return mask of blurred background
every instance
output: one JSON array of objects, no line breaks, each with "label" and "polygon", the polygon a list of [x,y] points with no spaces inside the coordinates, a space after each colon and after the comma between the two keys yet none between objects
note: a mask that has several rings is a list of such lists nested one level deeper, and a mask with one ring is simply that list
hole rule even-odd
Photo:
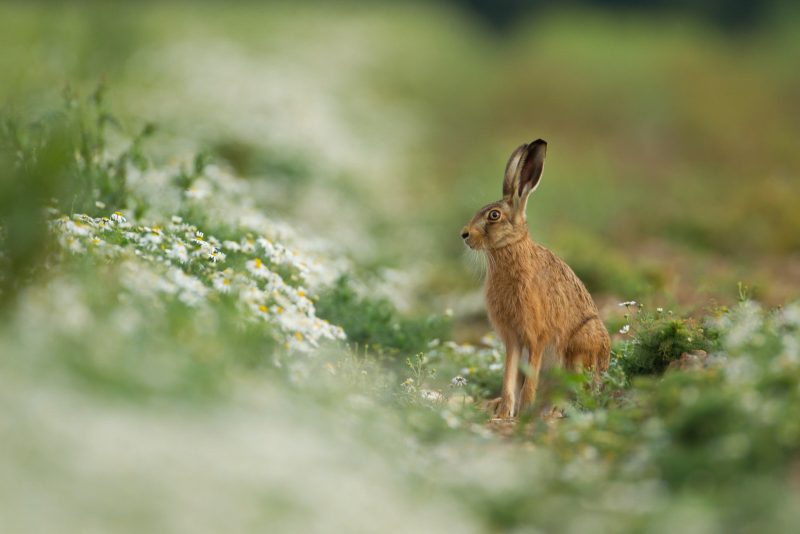
[{"label": "blurred background", "polygon": [[601,301],[654,296],[687,305],[734,298],[738,280],[749,284],[757,296],[772,304],[797,295],[800,284],[800,211],[796,206],[800,169],[800,35],[793,1],[742,2],[576,1],[554,7],[547,2],[454,0],[434,2],[51,2],[5,2],[0,9],[0,97],[8,110],[45,109],[68,86],[84,92],[104,80],[114,111],[131,124],[153,121],[160,136],[150,149],[168,156],[202,150],[249,179],[268,181],[275,191],[265,209],[336,242],[365,268],[393,269],[410,306],[477,310],[479,275],[466,257],[457,232],[477,208],[499,197],[502,169],[513,147],[540,136],[550,145],[544,181],[528,208],[532,236],[566,258]]}]

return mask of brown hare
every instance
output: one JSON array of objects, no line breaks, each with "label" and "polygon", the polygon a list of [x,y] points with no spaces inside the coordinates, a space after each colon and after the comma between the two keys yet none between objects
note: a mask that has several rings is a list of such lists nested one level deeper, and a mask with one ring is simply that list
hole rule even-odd
[{"label": "brown hare", "polygon": [[535,397],[544,354],[554,358],[554,364],[573,370],[593,368],[597,377],[609,367],[610,338],[587,289],[567,264],[549,250],[530,239],[526,219],[527,198],[538,186],[542,174],[547,144],[540,139],[516,148],[508,162],[503,183],[503,199],[482,207],[462,230],[461,237],[470,248],[485,251],[488,263],[485,284],[485,297],[489,319],[507,349],[501,396],[496,402],[495,417],[512,418],[531,405]]}]

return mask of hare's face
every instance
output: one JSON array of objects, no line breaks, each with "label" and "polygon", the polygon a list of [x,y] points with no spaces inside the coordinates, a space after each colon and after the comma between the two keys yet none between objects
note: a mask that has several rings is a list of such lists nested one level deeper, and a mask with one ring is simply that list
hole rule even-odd
[{"label": "hare's face", "polygon": [[503,199],[483,207],[462,230],[461,236],[470,248],[486,250],[501,248],[517,241],[527,235],[526,210],[528,196],[538,187],[542,172],[547,145],[543,140],[539,139],[516,148],[507,165],[503,185]]},{"label": "hare's face", "polygon": [[518,240],[527,234],[527,227],[524,214],[520,215],[513,206],[504,200],[501,200],[487,205],[479,210],[462,230],[462,238],[469,247],[476,250],[483,250],[501,248]]}]

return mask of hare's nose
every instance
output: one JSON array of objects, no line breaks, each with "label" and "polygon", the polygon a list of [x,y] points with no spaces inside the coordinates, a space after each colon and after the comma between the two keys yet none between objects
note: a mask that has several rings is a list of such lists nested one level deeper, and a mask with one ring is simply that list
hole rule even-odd
[{"label": "hare's nose", "polygon": [[469,236],[469,232],[464,229],[461,234],[462,239],[467,239]]}]

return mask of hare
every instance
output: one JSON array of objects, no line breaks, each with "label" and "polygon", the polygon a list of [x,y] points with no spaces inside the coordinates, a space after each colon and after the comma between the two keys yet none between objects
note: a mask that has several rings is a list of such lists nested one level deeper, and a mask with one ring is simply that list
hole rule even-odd
[{"label": "hare", "polygon": [[610,338],[587,289],[567,264],[548,249],[534,242],[529,236],[526,217],[526,206],[529,195],[538,187],[543,170],[547,144],[540,139],[516,148],[508,162],[503,183],[503,199],[482,207],[462,230],[461,237],[469,248],[485,251],[488,263],[485,285],[485,298],[489,319],[507,349],[501,395],[496,402],[495,417],[512,418],[531,405],[535,398],[544,353],[555,357],[554,364],[572,370],[593,367],[596,378],[609,367]]}]

